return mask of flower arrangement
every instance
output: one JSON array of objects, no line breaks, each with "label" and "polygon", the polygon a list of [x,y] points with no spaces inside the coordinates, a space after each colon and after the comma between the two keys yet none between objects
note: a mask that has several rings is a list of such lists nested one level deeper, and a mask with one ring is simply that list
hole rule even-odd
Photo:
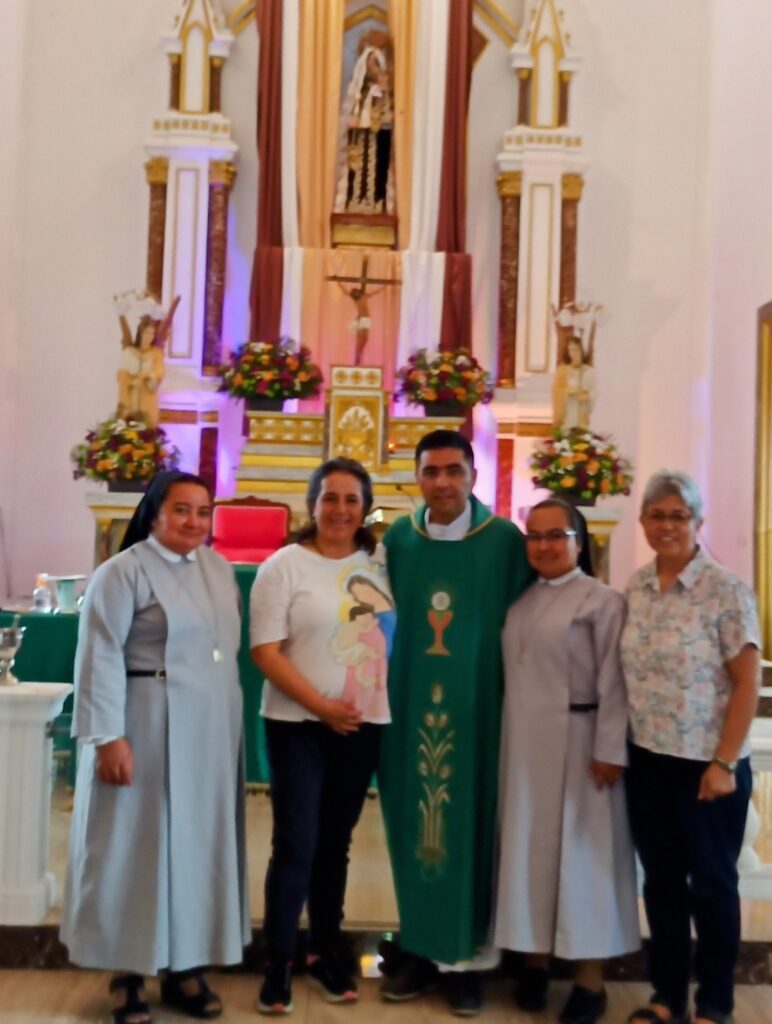
[{"label": "flower arrangement", "polygon": [[309,398],[318,395],[323,378],[318,366],[311,362],[309,349],[303,345],[295,351],[295,344],[290,338],[280,338],[272,342],[248,341],[231,354],[228,362],[222,365],[219,370],[222,380],[219,390],[226,391],[234,398],[257,398],[262,397],[276,399]]},{"label": "flower arrangement", "polygon": [[73,474],[74,478],[86,477],[92,479],[110,481],[149,481],[158,471],[176,468],[180,454],[177,448],[170,443],[162,428],[150,426],[142,420],[114,418],[102,422],[88,432],[84,441],[74,446],[70,456],[75,468]]},{"label": "flower arrangement", "polygon": [[598,496],[621,494],[628,495],[633,481],[632,466],[629,460],[622,456],[610,436],[599,435],[588,430],[573,429],[569,431],[559,430],[551,437],[537,443],[529,461],[529,467],[534,473],[532,481],[535,485],[549,489],[557,496],[575,497],[592,504]]},{"label": "flower arrangement", "polygon": [[430,351],[423,347],[411,355],[406,363],[397,372],[398,389],[397,396],[405,398],[411,404],[454,403],[470,409],[480,402],[489,403],[493,396],[493,387],[490,374],[482,368],[469,349]]}]

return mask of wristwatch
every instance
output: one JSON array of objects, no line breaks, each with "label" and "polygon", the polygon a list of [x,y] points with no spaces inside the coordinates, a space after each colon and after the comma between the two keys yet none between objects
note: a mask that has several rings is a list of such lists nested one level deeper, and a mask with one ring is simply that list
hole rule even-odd
[{"label": "wristwatch", "polygon": [[719,766],[728,773],[733,775],[735,774],[738,762],[735,760],[731,761],[727,761],[715,756],[712,759],[711,763]]}]

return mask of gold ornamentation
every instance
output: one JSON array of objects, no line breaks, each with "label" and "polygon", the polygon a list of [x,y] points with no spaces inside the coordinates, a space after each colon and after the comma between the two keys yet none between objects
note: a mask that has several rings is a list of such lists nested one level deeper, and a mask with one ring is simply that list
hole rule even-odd
[{"label": "gold ornamentation", "polygon": [[755,545],[754,560],[755,589],[758,595],[763,656],[769,658],[772,651],[772,479],[772,302],[758,309],[758,375],[756,417]]},{"label": "gold ornamentation", "polygon": [[436,875],[442,873],[447,857],[445,834],[445,808],[450,802],[449,780],[453,774],[452,757],[454,750],[455,729],[450,728],[450,717],[442,706],[444,694],[441,684],[435,683],[432,688],[431,697],[432,707],[423,715],[423,727],[419,727],[418,767],[423,795],[419,802],[421,824],[416,854],[426,871]]},{"label": "gold ornamentation", "polygon": [[584,180],[581,174],[570,173],[562,176],[562,200],[570,200],[579,201],[582,196]]},{"label": "gold ornamentation", "polygon": [[159,184],[166,185],[168,180],[169,160],[165,157],[155,157],[148,160],[145,164],[146,177],[148,184],[152,185]]},{"label": "gold ornamentation", "polygon": [[522,193],[522,171],[509,171],[500,173],[497,178],[497,186],[500,197],[520,197]]},{"label": "gold ornamentation", "polygon": [[197,411],[193,410],[187,410],[163,409],[160,410],[159,421],[162,424],[183,424],[194,425],[198,423],[199,419],[199,415]]},{"label": "gold ornamentation", "polygon": [[349,407],[339,420],[336,431],[336,440],[333,457],[341,456],[355,459],[367,467],[374,466],[376,450],[375,423],[371,414],[363,404],[356,404]]},{"label": "gold ornamentation", "polygon": [[254,443],[290,445],[322,445],[324,441],[324,416],[318,415],[301,416],[290,414],[275,414],[248,411],[246,415],[249,422],[249,442]]},{"label": "gold ornamentation", "polygon": [[230,188],[234,182],[237,172],[234,164],[230,161],[216,160],[209,163],[209,185],[223,185]]}]

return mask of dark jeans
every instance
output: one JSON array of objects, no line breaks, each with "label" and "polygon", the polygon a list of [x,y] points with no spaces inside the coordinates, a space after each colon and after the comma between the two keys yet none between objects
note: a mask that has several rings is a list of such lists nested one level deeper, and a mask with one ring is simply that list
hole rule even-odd
[{"label": "dark jeans", "polygon": [[708,763],[654,753],[632,744],[626,780],[632,833],[644,871],[644,899],[650,930],[649,973],[657,998],[677,1016],[686,1010],[691,969],[690,923],[693,918],[696,934],[694,970],[697,982],[696,1007],[699,1016],[711,1011],[729,1015],[733,1008],[733,976],[740,943],[740,913],[737,861],[742,845],[752,781],[748,757],[738,762],[735,793],[712,801],[697,801],[700,779]]},{"label": "dark jeans", "polygon": [[370,781],[378,761],[382,725],[362,724],[357,732],[343,736],[317,721],[289,722],[266,719],[265,724],[270,769],[273,816],[272,853],[266,877],[264,933],[269,960],[291,959],[295,952],[299,919],[307,900],[312,947],[319,954],[331,952],[339,946],[351,835],[359,818]]}]

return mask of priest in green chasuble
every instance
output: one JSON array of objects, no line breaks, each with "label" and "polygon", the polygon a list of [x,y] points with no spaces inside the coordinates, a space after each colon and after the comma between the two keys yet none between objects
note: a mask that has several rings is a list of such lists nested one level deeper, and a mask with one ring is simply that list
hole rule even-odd
[{"label": "priest in green chasuble", "polygon": [[400,945],[386,950],[382,996],[397,1001],[413,997],[437,979],[435,962],[450,968],[444,975],[450,1006],[465,1013],[480,1007],[481,991],[476,969],[485,966],[478,957],[490,942],[502,686],[501,630],[508,608],[531,580],[522,536],[515,524],[494,515],[471,494],[476,475],[470,443],[455,431],[437,430],[423,437],[416,451],[416,476],[426,504],[395,523],[385,534],[388,569],[399,619],[388,677],[393,723],[384,738],[380,778],[382,801],[400,916]]}]

